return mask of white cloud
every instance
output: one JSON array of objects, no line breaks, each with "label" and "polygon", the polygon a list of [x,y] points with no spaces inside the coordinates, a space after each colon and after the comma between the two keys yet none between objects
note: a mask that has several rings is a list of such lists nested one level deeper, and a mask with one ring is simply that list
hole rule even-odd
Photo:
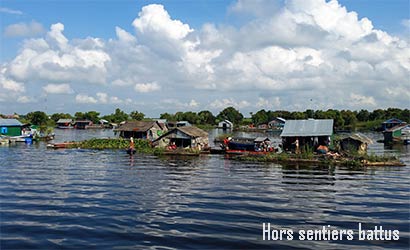
[{"label": "white cloud", "polygon": [[0,7],[0,13],[4,13],[16,15],[23,15],[23,12],[19,10],[9,9],[11,8]]},{"label": "white cloud", "polygon": [[44,27],[39,23],[35,21],[33,21],[29,23],[22,23],[12,24],[5,27],[4,31],[4,35],[7,37],[31,37],[40,35],[44,33],[45,31]]},{"label": "white cloud", "polygon": [[[14,59],[1,65],[4,70],[0,90],[10,89],[36,92],[40,83],[66,84],[82,93],[75,97],[77,103],[114,104],[135,104],[135,92],[144,93],[155,92],[155,99],[150,95],[138,95],[138,102],[153,110],[158,102],[162,108],[172,107],[186,109],[207,108],[219,110],[229,106],[251,111],[257,109],[305,109],[313,105],[309,100],[314,98],[316,107],[348,108],[403,107],[409,93],[410,57],[410,45],[407,41],[374,28],[367,18],[358,18],[358,14],[347,9],[334,0],[292,0],[279,2],[263,0],[238,0],[230,8],[230,15],[248,14],[237,26],[222,25],[209,23],[194,31],[190,25],[172,17],[162,5],[153,4],[143,7],[133,22],[134,31],[130,32],[115,26],[116,37],[108,40],[92,37],[81,39],[69,39],[64,34],[64,27],[62,23],[53,24],[45,36],[37,39],[26,39]],[[8,96],[0,95],[1,100],[10,100]]]},{"label": "white cloud", "polygon": [[353,107],[354,106],[361,107],[369,107],[376,106],[376,104],[375,99],[371,96],[365,96],[357,94],[351,93],[350,97],[352,102]]},{"label": "white cloud", "polygon": [[93,104],[97,103],[97,100],[93,97],[89,96],[86,94],[79,94],[75,97],[75,101],[78,103],[85,104]]},{"label": "white cloud", "polygon": [[70,94],[74,93],[74,92],[69,84],[48,84],[44,86],[43,89],[47,94]]},{"label": "white cloud", "polygon": [[24,104],[27,103],[31,103],[35,102],[35,99],[31,98],[33,97],[24,96],[20,96],[17,98],[17,102],[20,103]]},{"label": "white cloud", "polygon": [[177,40],[185,38],[187,34],[193,31],[189,26],[190,25],[185,24],[178,20],[172,20],[163,5],[155,4],[145,6],[139,14],[139,18],[135,19],[132,24],[137,30],[141,34],[151,36],[164,36],[173,39]]},{"label": "white cloud", "polygon": [[18,92],[25,92],[25,87],[23,83],[17,82],[11,79],[6,79],[8,78],[1,77],[1,84],[3,88],[7,91]]},{"label": "white cloud", "polygon": [[99,92],[97,93],[96,94],[96,95],[98,99],[99,103],[105,104],[108,103],[109,97],[108,99],[108,94],[106,93]]},{"label": "white cloud", "polygon": [[401,23],[407,30],[408,32],[410,29],[410,19],[403,19],[401,22]]},{"label": "white cloud", "polygon": [[216,110],[220,110],[225,108],[231,106],[238,109],[246,108],[252,105],[247,101],[246,100],[238,101],[237,101],[232,98],[225,98],[220,100],[219,99],[215,100],[209,104],[209,107],[212,109]]},{"label": "white cloud", "polygon": [[160,86],[155,82],[153,83],[140,83],[136,84],[134,88],[136,92],[145,93],[156,91],[160,90]]},{"label": "white cloud", "polygon": [[8,71],[11,78],[22,81],[33,81],[70,82],[84,82],[102,84],[106,83],[107,70],[105,66],[108,61],[110,61],[110,56],[102,49],[98,39],[86,39],[85,42],[95,44],[92,49],[82,48],[83,44],[80,44],[76,47],[71,45],[68,39],[63,35],[64,25],[58,23],[52,25],[50,30],[47,34],[45,39],[38,39],[26,41],[21,51],[8,65]]}]

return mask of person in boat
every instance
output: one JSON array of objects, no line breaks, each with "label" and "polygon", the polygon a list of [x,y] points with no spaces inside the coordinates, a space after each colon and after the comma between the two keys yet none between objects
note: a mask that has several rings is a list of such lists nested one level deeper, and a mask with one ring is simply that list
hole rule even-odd
[{"label": "person in boat", "polygon": [[226,137],[223,141],[223,148],[227,150],[230,148],[228,147],[229,143],[232,139],[231,137]]}]

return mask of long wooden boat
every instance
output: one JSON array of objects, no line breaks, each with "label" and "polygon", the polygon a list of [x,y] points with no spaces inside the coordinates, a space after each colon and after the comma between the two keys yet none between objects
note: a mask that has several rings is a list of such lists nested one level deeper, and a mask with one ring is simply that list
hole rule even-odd
[{"label": "long wooden boat", "polygon": [[253,151],[243,150],[239,150],[227,149],[229,150],[225,150],[226,155],[227,154],[236,155],[265,155],[273,152],[261,151]]},{"label": "long wooden boat", "polygon": [[77,143],[73,142],[64,142],[62,143],[57,143],[47,144],[47,148],[59,149],[62,148],[71,148]]}]

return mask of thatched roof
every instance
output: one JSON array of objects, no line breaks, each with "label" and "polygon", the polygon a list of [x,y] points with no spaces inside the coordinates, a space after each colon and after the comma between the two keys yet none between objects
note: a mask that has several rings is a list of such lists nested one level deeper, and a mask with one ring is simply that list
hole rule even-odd
[{"label": "thatched roof", "polygon": [[160,139],[165,138],[174,137],[172,138],[178,137],[177,133],[182,133],[190,137],[195,138],[203,137],[204,138],[208,138],[208,133],[205,131],[199,128],[192,126],[185,126],[181,127],[178,127],[171,130],[161,136],[154,141],[159,141]]},{"label": "thatched roof", "polygon": [[208,133],[205,131],[199,128],[192,126],[185,126],[176,128],[177,129],[188,135],[192,137],[208,137]]},{"label": "thatched roof", "polygon": [[155,121],[128,121],[118,127],[115,131],[140,131],[144,132],[147,131],[153,127],[157,122]]},{"label": "thatched roof", "polygon": [[373,143],[372,139],[371,139],[365,135],[360,133],[356,133],[354,134],[343,136],[338,140],[341,140],[350,139],[362,142],[363,143],[371,144]]}]

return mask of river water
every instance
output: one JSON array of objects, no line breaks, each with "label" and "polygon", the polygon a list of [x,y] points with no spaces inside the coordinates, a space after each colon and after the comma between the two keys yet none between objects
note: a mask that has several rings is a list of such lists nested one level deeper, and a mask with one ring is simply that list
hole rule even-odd
[{"label": "river water", "polygon": [[[360,170],[352,170],[340,167],[333,168],[312,166],[303,167],[261,163],[249,163],[230,160],[222,155],[205,155],[193,158],[160,157],[139,154],[131,158],[122,150],[88,150],[78,149],[56,150],[46,149],[45,142],[32,145],[19,144],[0,148],[0,249],[219,249],[387,249],[409,249],[410,169],[410,148],[403,146],[388,151],[380,144],[372,144],[371,151],[377,153],[395,153],[406,163],[406,167],[371,168]],[[353,230],[353,240],[299,240],[300,230],[319,230],[324,226],[331,230]],[[56,130],[56,141],[87,139],[93,137],[113,137],[112,131],[102,130]],[[376,226],[388,230],[399,230],[399,240],[359,240],[358,227],[360,222],[365,230],[374,230]],[[293,239],[263,241],[263,223],[270,224],[271,229],[293,230]],[[212,131],[211,138],[219,132]],[[278,135],[271,135],[275,141]]]}]

